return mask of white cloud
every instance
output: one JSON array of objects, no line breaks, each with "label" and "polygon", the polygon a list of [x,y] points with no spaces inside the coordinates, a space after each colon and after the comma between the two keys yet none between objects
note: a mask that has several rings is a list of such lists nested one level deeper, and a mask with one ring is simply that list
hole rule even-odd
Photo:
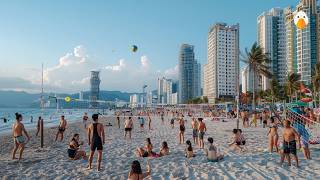
[{"label": "white cloud", "polygon": [[[94,69],[100,70],[101,83],[100,88],[102,90],[118,90],[130,92],[138,92],[142,91],[142,85],[147,84],[149,90],[154,90],[156,87],[158,77],[164,76],[169,78],[176,79],[178,66],[164,70],[157,71],[152,65],[151,61],[147,55],[140,56],[140,63],[135,63],[134,59],[127,60],[123,59],[119,59],[117,64],[98,64],[93,61],[87,53],[84,46],[76,46],[73,51],[67,53],[57,60],[57,64],[50,67],[45,67],[44,72],[44,87],[46,92],[77,92],[81,90],[89,90],[90,86],[90,71]],[[21,86],[21,89],[25,89],[29,91],[32,89],[40,90],[41,80],[41,68],[31,69],[23,71],[25,75],[17,75],[23,78],[26,82],[17,83],[15,87],[14,85],[8,81],[3,81],[2,88],[17,89]],[[0,75],[3,74],[4,71],[0,69]]]},{"label": "white cloud", "polygon": [[105,69],[115,71],[120,71],[126,67],[125,60],[124,59],[120,59],[119,62],[119,64],[117,65],[110,66],[106,66]]}]

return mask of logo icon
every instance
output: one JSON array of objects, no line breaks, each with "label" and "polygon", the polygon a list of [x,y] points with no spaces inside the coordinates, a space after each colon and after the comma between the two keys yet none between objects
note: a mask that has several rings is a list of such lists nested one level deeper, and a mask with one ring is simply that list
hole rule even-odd
[{"label": "logo icon", "polygon": [[297,28],[302,30],[303,29],[308,25],[309,21],[307,14],[303,11],[299,11],[294,17],[294,22],[297,27]]}]

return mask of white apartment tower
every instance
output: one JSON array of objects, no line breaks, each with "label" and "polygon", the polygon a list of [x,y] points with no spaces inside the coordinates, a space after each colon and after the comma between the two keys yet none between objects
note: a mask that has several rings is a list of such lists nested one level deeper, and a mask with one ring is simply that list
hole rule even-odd
[{"label": "white apartment tower", "polygon": [[[267,12],[263,12],[257,19],[257,28],[258,44],[269,57],[271,62],[267,64],[271,73],[272,73],[275,78],[277,78],[280,84],[284,85],[286,77],[287,66],[286,65],[286,33],[284,11],[279,8],[273,8]],[[258,75],[262,77],[262,90],[266,90],[270,88],[270,79],[269,79],[262,75]]]},{"label": "white apartment tower", "polygon": [[172,104],[172,87],[173,83],[171,79],[167,79],[164,77],[162,78],[158,78],[158,87],[157,91],[158,101],[159,104]]},{"label": "white apartment tower", "polygon": [[235,25],[229,26],[225,23],[215,23],[210,29],[208,35],[208,48],[207,57],[208,61],[206,65],[204,65],[204,90],[203,88],[204,96],[208,96],[209,103],[214,103],[217,98],[234,98],[237,94],[237,88],[239,79],[238,75],[239,63],[239,24]]}]

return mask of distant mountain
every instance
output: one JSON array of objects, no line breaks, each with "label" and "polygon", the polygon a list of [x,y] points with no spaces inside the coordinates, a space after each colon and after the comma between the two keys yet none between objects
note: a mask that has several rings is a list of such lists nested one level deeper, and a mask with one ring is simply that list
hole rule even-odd
[{"label": "distant mountain", "polygon": [[[41,94],[38,93],[36,94],[29,93],[21,91],[0,91],[0,107],[3,108],[9,108],[18,107],[22,108],[31,107],[39,107],[40,97],[41,99]],[[115,101],[116,99],[124,101],[129,102],[130,98],[130,94],[131,95],[136,93],[130,93],[118,91],[100,91],[100,100]],[[72,98],[79,98],[79,94],[78,93],[74,94],[65,94],[45,93],[44,95],[46,99],[50,96],[54,96],[56,95],[59,97],[64,97],[69,96]],[[83,91],[83,99],[89,99],[90,92],[89,91],[85,91],[84,93]]]}]

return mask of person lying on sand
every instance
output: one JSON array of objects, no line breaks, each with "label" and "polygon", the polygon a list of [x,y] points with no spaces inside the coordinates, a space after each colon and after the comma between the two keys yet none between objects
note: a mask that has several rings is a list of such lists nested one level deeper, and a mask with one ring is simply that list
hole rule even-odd
[{"label": "person lying on sand", "polygon": [[206,149],[205,150],[206,155],[209,162],[218,162],[218,161],[223,159],[224,155],[221,154],[221,155],[218,154],[217,149],[215,145],[213,145],[213,138],[209,137],[208,139],[209,145],[210,146]]},{"label": "person lying on sand", "polygon": [[170,155],[169,154],[169,149],[168,145],[166,141],[165,140],[162,144],[162,147],[161,147],[159,155],[162,156]]},{"label": "person lying on sand", "polygon": [[187,140],[186,142],[185,157],[190,158],[195,157],[195,155],[194,155],[192,146],[191,141]]},{"label": "person lying on sand", "polygon": [[282,123],[284,123],[283,138],[283,142],[284,152],[281,156],[280,165],[282,165],[284,161],[285,157],[287,159],[289,167],[290,165],[291,167],[291,161],[290,154],[292,154],[293,155],[296,162],[297,167],[299,167],[297,152],[296,142],[298,142],[298,148],[302,147],[301,146],[300,142],[300,138],[299,134],[295,131],[295,129],[291,127],[291,125],[290,121],[286,120]]},{"label": "person lying on sand", "polygon": [[139,162],[139,161],[136,160],[132,162],[131,169],[128,176],[128,180],[141,180],[149,176],[150,176],[151,172],[150,162],[148,160],[147,163],[146,169],[147,167],[146,173],[143,173],[142,170],[141,166]]},{"label": "person lying on sand", "polygon": [[245,145],[245,139],[242,133],[242,130],[240,129],[233,129],[233,135],[231,143],[230,142],[229,147],[234,148],[236,150],[238,150],[238,152],[242,152],[243,151],[243,147],[241,146]]},{"label": "person lying on sand", "polygon": [[[15,155],[17,150],[20,149],[19,156],[19,160],[23,159],[22,158],[22,156],[25,146],[25,145],[30,139],[30,138],[23,124],[21,123],[22,119],[22,115],[17,113],[16,114],[16,122],[12,125],[12,129],[14,138],[14,146],[15,144],[12,154],[12,159],[16,159]],[[23,132],[27,138],[27,142],[23,134]]]},{"label": "person lying on sand", "polygon": [[79,150],[80,145],[83,145],[83,142],[79,142],[79,134],[74,134],[73,137],[69,143],[68,151],[68,155],[70,159],[75,160],[82,158],[86,160],[87,159],[86,152],[81,150]]},{"label": "person lying on sand", "polygon": [[144,148],[137,148],[137,151],[136,151],[139,157],[150,157],[155,155],[155,153],[151,150],[153,150],[153,146],[151,142],[150,138],[146,138],[146,143]]}]

